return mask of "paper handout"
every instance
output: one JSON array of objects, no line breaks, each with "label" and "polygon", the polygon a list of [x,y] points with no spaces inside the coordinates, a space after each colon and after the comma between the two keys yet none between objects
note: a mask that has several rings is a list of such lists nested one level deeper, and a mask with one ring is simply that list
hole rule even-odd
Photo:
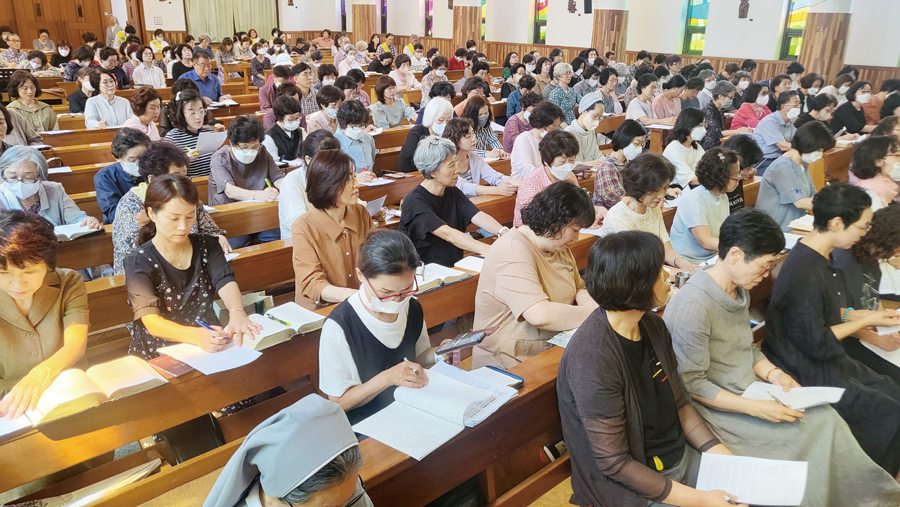
[{"label": "paper handout", "polygon": [[202,155],[214,152],[220,148],[224,143],[227,137],[227,132],[200,132],[198,138],[195,150]]},{"label": "paper handout", "polygon": [[241,347],[234,344],[224,350],[214,353],[205,352],[198,346],[186,343],[182,343],[177,345],[158,348],[158,352],[172,357],[189,365],[204,374],[208,375],[237,368],[249,364],[261,356],[261,352],[255,351],[248,347]]},{"label": "paper handout", "polygon": [[738,497],[738,503],[762,506],[800,506],[804,496],[807,480],[808,462],[774,460],[748,457],[703,453],[696,488],[701,491],[722,490]]},{"label": "paper handout", "polygon": [[840,401],[845,389],[830,387],[794,387],[786,394],[781,386],[766,383],[757,381],[752,383],[741,396],[748,399],[774,401],[771,395],[775,396],[778,400],[796,410],[803,410],[807,408],[836,403]]}]

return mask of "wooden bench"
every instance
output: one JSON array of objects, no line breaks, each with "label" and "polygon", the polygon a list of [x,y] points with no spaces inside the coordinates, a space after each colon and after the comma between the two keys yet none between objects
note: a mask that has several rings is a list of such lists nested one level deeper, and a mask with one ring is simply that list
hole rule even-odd
[{"label": "wooden bench", "polygon": [[[43,138],[44,143],[57,148],[89,144],[111,142],[120,128],[94,129],[85,129],[83,123],[83,116],[81,119],[81,128],[77,129],[63,129],[58,131],[40,132],[40,134]],[[227,128],[234,119],[234,115],[218,118]]]},{"label": "wooden bench", "polygon": [[[247,93],[246,87],[241,83],[226,83],[222,85],[222,94],[242,95]],[[66,96],[73,93],[79,89],[77,82],[65,82],[60,78],[57,86],[65,91]],[[163,101],[168,101],[172,99],[171,86],[163,88],[155,88],[160,95]],[[130,99],[136,89],[130,88],[128,89],[121,89],[116,91],[116,95],[125,98]]]},{"label": "wooden bench", "polygon": [[855,151],[855,145],[848,146],[850,147],[833,148],[825,152],[820,160],[809,165],[809,171],[817,190],[821,190],[825,186],[832,182],[847,182],[849,179],[849,170]]}]

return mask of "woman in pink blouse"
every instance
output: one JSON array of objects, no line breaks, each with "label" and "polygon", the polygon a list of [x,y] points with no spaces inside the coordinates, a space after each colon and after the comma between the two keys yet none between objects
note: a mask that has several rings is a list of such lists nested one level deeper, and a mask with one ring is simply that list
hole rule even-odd
[{"label": "woman in pink blouse", "polygon": [[755,128],[761,119],[770,114],[771,110],[767,107],[769,96],[768,87],[756,83],[749,85],[743,96],[743,103],[733,117],[731,128],[734,129],[742,127],[746,127]]},{"label": "woman in pink blouse", "polygon": [[652,100],[652,106],[657,118],[677,118],[681,111],[681,101],[679,97],[684,90],[686,85],[686,79],[678,73],[670,78],[667,82],[662,85],[663,92]]},{"label": "woman in pink blouse", "polygon": [[510,117],[505,125],[503,137],[503,150],[511,154],[515,140],[521,133],[529,131],[532,127],[529,122],[529,117],[535,106],[544,100],[540,94],[533,92],[527,92],[520,100],[520,104],[521,108],[520,112]]}]

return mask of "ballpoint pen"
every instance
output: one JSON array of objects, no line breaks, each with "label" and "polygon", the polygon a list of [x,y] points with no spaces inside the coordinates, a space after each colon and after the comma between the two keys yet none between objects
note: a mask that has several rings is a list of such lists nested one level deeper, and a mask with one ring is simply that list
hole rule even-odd
[{"label": "ballpoint pen", "polygon": [[[768,393],[770,397],[780,405],[785,408],[789,408],[773,394],[771,392],[769,393]],[[801,424],[805,424],[805,423],[802,419],[798,418],[797,419]]]},{"label": "ballpoint pen", "polygon": [[[198,317],[195,320],[196,323],[201,326],[211,331],[219,333],[220,331],[213,328],[213,327],[206,323]],[[229,341],[231,340],[231,338],[226,336],[222,336],[220,337]]]}]

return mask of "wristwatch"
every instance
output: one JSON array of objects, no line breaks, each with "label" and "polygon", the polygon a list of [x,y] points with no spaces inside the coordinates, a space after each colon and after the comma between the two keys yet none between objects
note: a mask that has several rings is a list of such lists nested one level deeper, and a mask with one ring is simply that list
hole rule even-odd
[{"label": "wristwatch", "polygon": [[498,232],[498,236],[502,236],[510,230],[509,227],[503,226]]}]

